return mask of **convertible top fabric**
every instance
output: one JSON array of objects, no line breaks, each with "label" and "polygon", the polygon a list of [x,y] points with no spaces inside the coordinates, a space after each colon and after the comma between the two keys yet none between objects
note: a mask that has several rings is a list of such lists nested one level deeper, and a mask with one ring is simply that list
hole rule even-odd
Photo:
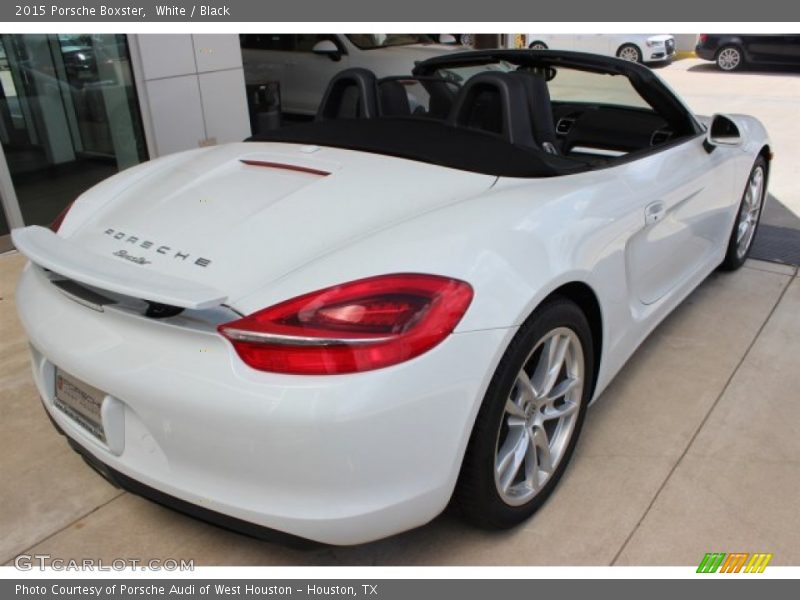
[{"label": "convertible top fabric", "polygon": [[548,154],[536,149],[511,144],[499,137],[477,130],[451,126],[440,121],[401,117],[370,119],[335,119],[292,125],[250,137],[247,141],[299,143],[333,147],[393,156],[461,170],[497,176],[531,178],[558,176],[585,170],[589,167],[582,161]]}]

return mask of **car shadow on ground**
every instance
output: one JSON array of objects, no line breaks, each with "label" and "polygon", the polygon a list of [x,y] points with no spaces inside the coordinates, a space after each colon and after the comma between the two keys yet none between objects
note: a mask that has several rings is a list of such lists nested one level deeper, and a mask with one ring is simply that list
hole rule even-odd
[{"label": "car shadow on ground", "polygon": [[757,232],[753,244],[750,256],[756,259],[792,265],[800,265],[800,218],[770,193],[766,200]]},{"label": "car shadow on ground", "polygon": [[776,226],[793,229],[800,231],[800,217],[796,214],[773,195],[768,193],[761,219],[761,224]]}]

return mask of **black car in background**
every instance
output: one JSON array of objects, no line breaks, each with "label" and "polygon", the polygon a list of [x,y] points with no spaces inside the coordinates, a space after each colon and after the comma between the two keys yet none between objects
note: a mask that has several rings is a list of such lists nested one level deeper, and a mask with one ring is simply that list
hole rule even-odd
[{"label": "black car in background", "polygon": [[725,71],[734,71],[748,64],[781,65],[795,65],[800,66],[800,33],[795,34],[700,34],[695,50],[698,57],[711,61],[715,61],[719,68]]}]

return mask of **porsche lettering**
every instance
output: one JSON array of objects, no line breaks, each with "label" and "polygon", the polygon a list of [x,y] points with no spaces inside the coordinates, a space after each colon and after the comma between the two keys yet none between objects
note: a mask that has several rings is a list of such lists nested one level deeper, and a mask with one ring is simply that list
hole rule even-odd
[{"label": "porsche lettering", "polygon": [[[157,245],[150,240],[142,239],[135,235],[131,235],[123,231],[119,231],[112,228],[108,228],[104,230],[104,234],[112,237],[113,239],[122,241],[136,246],[143,249],[148,250],[155,248],[156,253],[169,256],[177,260],[188,262],[200,267],[207,267],[211,264],[212,260],[202,257],[192,257],[189,253],[174,249],[167,245]],[[127,259],[138,264],[149,264],[152,262],[143,258],[139,261],[134,260],[125,250],[121,250],[113,254]],[[191,256],[192,260],[188,260]]]}]

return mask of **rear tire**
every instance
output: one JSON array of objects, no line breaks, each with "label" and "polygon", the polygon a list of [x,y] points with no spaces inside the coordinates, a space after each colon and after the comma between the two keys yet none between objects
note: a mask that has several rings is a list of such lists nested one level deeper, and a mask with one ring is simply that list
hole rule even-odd
[{"label": "rear tire", "polygon": [[736,270],[743,265],[750,253],[760,220],[766,193],[768,177],[768,168],[764,156],[759,156],[756,160],[748,178],[739,206],[737,215],[729,241],[725,257],[720,267],[721,270],[730,271]]},{"label": "rear tire", "polygon": [[487,529],[509,528],[529,518],[550,496],[566,469],[580,433],[593,386],[594,362],[591,330],[585,315],[575,303],[562,297],[555,297],[538,308],[519,330],[506,351],[492,379],[475,423],[454,495],[454,503],[469,522]]},{"label": "rear tire", "polygon": [[529,49],[540,50],[544,50],[548,49],[548,47],[544,42],[540,41],[537,40],[530,43],[528,47]]},{"label": "rear tire", "polygon": [[717,53],[715,59],[717,65],[721,70],[730,72],[740,69],[744,63],[744,57],[741,50],[738,46],[728,45],[720,49]]}]

